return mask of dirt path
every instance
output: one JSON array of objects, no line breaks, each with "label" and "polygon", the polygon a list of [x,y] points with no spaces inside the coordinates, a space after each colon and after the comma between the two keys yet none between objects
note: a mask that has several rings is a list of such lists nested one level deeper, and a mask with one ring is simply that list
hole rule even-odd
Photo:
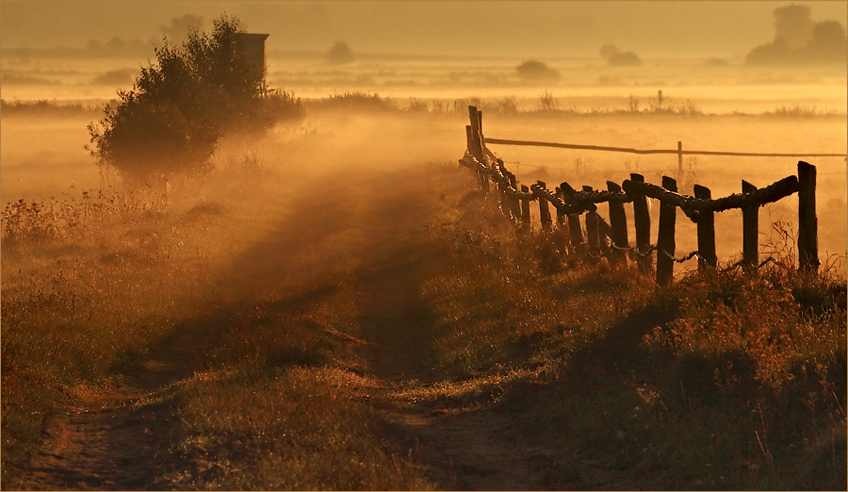
[{"label": "dirt path", "polygon": [[[439,258],[424,256],[425,260],[409,260],[422,257],[421,244],[410,238],[410,233],[423,227],[429,217],[423,216],[421,209],[401,206],[406,197],[402,191],[383,198],[384,203],[369,230],[370,248],[383,261],[374,270],[361,276],[359,281],[360,309],[365,318],[362,324],[365,340],[369,341],[371,371],[384,380],[387,388],[400,385],[426,387],[441,382],[432,364],[432,325],[434,317],[422,295],[422,283],[428,274],[438,270]],[[490,490],[523,490],[539,487],[542,476],[532,463],[540,454],[527,449],[514,423],[506,412],[493,411],[490,405],[482,404],[480,409],[453,414],[442,411],[444,406],[428,401],[404,401],[386,401],[387,416],[395,433],[415,450],[415,457],[428,469],[427,474],[441,489]]]},{"label": "dirt path", "polygon": [[[175,466],[169,450],[179,439],[180,426],[175,417],[179,382],[201,367],[218,330],[222,329],[237,311],[249,307],[250,291],[286,273],[295,252],[305,250],[338,232],[341,220],[351,205],[336,194],[324,193],[333,199],[292,201],[300,207],[281,222],[280,228],[245,254],[243,261],[233,267],[233,294],[209,305],[205,312],[175,328],[172,335],[152,351],[148,359],[126,374],[126,382],[111,395],[101,395],[83,408],[69,408],[59,416],[47,434],[43,450],[34,457],[23,487],[30,489],[161,489],[173,486],[163,478],[164,471]],[[428,207],[409,207],[411,189],[386,185],[396,178],[372,176],[368,191],[373,198],[360,212],[356,227],[361,228],[361,241],[355,254],[363,266],[356,279],[362,336],[368,343],[366,357],[369,371],[383,382],[388,396],[399,384],[425,386],[438,382],[431,360],[431,330],[426,329],[434,318],[420,292],[430,264],[422,260],[418,235],[431,215]],[[427,467],[427,474],[440,488],[504,490],[538,488],[539,474],[530,462],[540,455],[529,452],[507,413],[484,407],[455,414],[434,411],[432,403],[383,400],[377,403],[386,413],[394,437],[408,443],[415,458]],[[316,210],[323,218],[316,221]]]}]

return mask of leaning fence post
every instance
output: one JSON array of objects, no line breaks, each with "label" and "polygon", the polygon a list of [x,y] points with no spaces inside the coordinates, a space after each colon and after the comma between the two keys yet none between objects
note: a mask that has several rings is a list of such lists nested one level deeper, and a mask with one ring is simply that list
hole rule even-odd
[{"label": "leaning fence post", "polygon": [[[614,249],[611,257],[616,264],[626,264],[626,248],[629,248],[629,244],[626,217],[623,201],[608,200],[610,224],[612,231],[612,241],[613,247],[621,248],[623,249]],[[607,185],[608,191],[615,193],[621,193],[621,187],[616,183],[608,180]]]},{"label": "leaning fence post", "polygon": [[[548,231],[551,229],[551,225],[552,221],[549,209],[547,200],[543,196],[539,195],[538,197],[540,212],[540,220],[543,231]],[[546,184],[541,181],[537,181],[538,186],[542,188],[546,188]]]},{"label": "leaning fence post", "polygon": [[[753,204],[742,208],[743,222],[743,264],[747,267],[756,267],[758,261],[758,241],[759,227],[758,220],[759,204]],[[742,183],[742,194],[752,193],[757,190],[756,186],[743,180]]]},{"label": "leaning fence post", "polygon": [[482,163],[486,164],[481,136],[480,125],[481,118],[478,114],[477,108],[473,106],[468,106],[469,118],[471,125],[471,130],[473,147],[469,149],[474,156]]},{"label": "leaning fence post", "polygon": [[[510,212],[512,216],[513,221],[517,224],[519,220],[521,215],[521,211],[519,203],[519,199],[513,194],[509,193],[507,198],[508,200]],[[509,184],[513,191],[517,191],[517,180],[514,174],[508,171],[505,174],[509,180]]]},{"label": "leaning fence post", "polygon": [[677,143],[678,169],[678,178],[682,178],[683,176],[683,158],[682,141],[678,141]]},{"label": "leaning fence post", "polygon": [[[672,258],[675,252],[675,234],[676,206],[672,203],[666,203],[661,200],[658,236],[657,245],[658,247],[657,258],[656,280],[659,285],[667,285],[671,283],[673,276],[673,270],[674,262]],[[662,176],[662,187],[673,192],[677,192],[677,185],[676,180],[667,176]]]},{"label": "leaning fence post", "polygon": [[798,161],[799,197],[799,232],[798,238],[799,268],[816,273],[819,265],[818,250],[816,206],[816,167],[804,161]]},{"label": "leaning fence post", "polygon": [[[652,264],[651,256],[646,253],[650,247],[650,215],[648,210],[647,199],[645,195],[637,194],[639,195],[632,195],[633,201],[634,220],[639,269],[644,273],[650,272]],[[631,181],[635,182],[644,183],[644,178],[641,174],[631,173]]]},{"label": "leaning fence post", "polygon": [[521,199],[521,218],[522,230],[525,232],[529,232],[530,228],[530,198],[525,195],[531,191],[526,185],[521,185],[521,191],[524,195]]},{"label": "leaning fence post", "polygon": [[[714,211],[700,211],[697,221],[697,232],[698,252],[706,265],[699,261],[699,269],[703,271],[708,266],[715,268],[717,265],[717,260],[715,248],[715,238],[714,215]],[[695,198],[709,200],[711,199],[711,190],[698,184],[694,185],[694,194]]]}]

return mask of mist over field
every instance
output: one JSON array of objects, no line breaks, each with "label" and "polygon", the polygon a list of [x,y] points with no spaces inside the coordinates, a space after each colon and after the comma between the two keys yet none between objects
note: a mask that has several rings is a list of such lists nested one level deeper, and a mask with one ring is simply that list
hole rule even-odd
[{"label": "mist over field", "polygon": [[[2,326],[3,487],[34,489],[695,489],[845,489],[845,273],[848,244],[848,6],[843,2],[448,2],[0,0],[0,198],[3,210]],[[675,266],[674,286],[660,289],[635,263],[578,256],[561,225],[543,231],[538,202],[530,203],[530,231],[515,228],[504,218],[495,193],[484,196],[471,173],[456,163],[466,152],[470,105],[481,110],[484,138],[616,147],[837,156],[767,157],[650,155],[488,143],[521,184],[605,188],[640,172],[649,184],[674,176],[682,196],[706,185],[715,199],[741,192],[743,180],[761,188],[798,173],[799,159],[816,166],[819,272],[798,269],[798,193],[758,208],[760,270],[739,267],[743,246],[743,213],[738,208],[715,214],[717,270],[704,271],[696,259]],[[248,33],[267,34],[264,77],[240,99],[195,75],[242,83],[239,60],[190,62],[182,43],[215,44],[197,35],[218,29],[223,19],[236,19]],[[698,250],[697,224],[677,210],[676,253]],[[165,58],[188,91],[156,98]],[[657,242],[660,202],[649,198],[652,243]],[[628,235],[634,244],[635,226],[627,203]],[[612,223],[606,202],[597,204],[600,217]]]}]

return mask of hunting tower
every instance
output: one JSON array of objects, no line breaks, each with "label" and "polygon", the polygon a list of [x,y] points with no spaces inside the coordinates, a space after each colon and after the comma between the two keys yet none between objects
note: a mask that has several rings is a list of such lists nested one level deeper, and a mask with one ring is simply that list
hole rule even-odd
[{"label": "hunting tower", "polygon": [[266,64],[266,40],[270,34],[248,33],[239,33],[240,40],[243,47],[245,59],[249,62],[250,70],[262,81],[261,86],[264,93],[266,86],[265,80]]}]

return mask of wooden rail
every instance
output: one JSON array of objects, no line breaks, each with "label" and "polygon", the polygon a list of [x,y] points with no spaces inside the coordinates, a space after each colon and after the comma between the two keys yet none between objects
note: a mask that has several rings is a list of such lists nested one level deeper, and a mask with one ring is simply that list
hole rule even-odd
[{"label": "wooden rail", "polygon": [[[799,160],[797,176],[789,176],[761,189],[742,180],[742,192],[713,200],[710,189],[695,184],[693,196],[678,194],[676,180],[664,175],[661,186],[645,182],[642,175],[634,173],[621,184],[607,181],[607,191],[597,191],[585,186],[579,192],[565,181],[552,191],[541,180],[530,186],[518,185],[514,174],[486,146],[487,142],[643,153],[663,153],[746,156],[797,156],[801,154],[765,154],[701,151],[683,151],[680,142],[676,151],[644,150],[609,147],[517,141],[484,138],[482,128],[482,113],[472,106],[468,106],[470,123],[466,128],[467,151],[459,163],[473,171],[482,190],[489,192],[489,181],[496,183],[501,211],[525,233],[530,229],[529,201],[538,201],[541,226],[542,230],[551,230],[554,224],[548,205],[554,206],[557,216],[556,225],[562,229],[568,252],[593,258],[608,257],[611,265],[625,265],[629,256],[646,272],[652,268],[651,254],[656,251],[656,282],[662,286],[672,282],[674,264],[697,257],[701,269],[716,267],[714,213],[741,208],[743,216],[743,265],[750,268],[758,265],[758,208],[796,193],[799,198],[799,233],[798,238],[799,268],[815,272],[818,267],[817,223],[815,203],[816,167]],[[680,258],[675,256],[676,212],[678,208],[697,225],[698,249]],[[650,245],[650,218],[647,205],[647,197],[660,201],[659,225],[656,245]],[[630,246],[625,206],[631,204],[636,235],[636,246]],[[607,203],[609,210],[609,225],[596,212],[598,203]],[[844,156],[844,154],[806,154],[806,156]],[[581,214],[585,216],[585,240],[580,221]]]}]

